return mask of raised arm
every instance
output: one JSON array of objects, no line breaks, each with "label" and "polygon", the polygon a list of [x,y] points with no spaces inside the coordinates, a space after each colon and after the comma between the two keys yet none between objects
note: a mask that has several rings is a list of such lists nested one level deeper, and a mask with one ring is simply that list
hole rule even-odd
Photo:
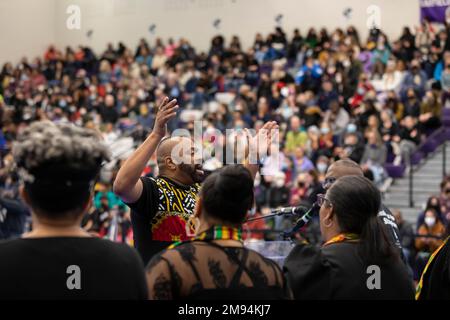
[{"label": "raised arm", "polygon": [[[258,155],[270,155],[271,151],[271,146],[274,141],[275,143],[278,138],[278,126],[277,122],[273,121],[269,121],[260,129],[254,137],[251,136],[250,132],[246,129],[248,144],[244,166],[250,171],[254,179],[257,173],[259,168],[259,164],[250,162],[250,156],[249,152],[257,150]],[[260,161],[261,159],[257,159]]]},{"label": "raised arm", "polygon": [[114,182],[113,189],[116,194],[126,203],[134,203],[140,198],[143,187],[140,177],[147,163],[155,151],[160,141],[166,134],[167,122],[175,116],[178,108],[177,102],[175,99],[170,101],[166,96],[161,103],[158,109],[153,130],[147,138],[142,144],[126,161],[120,169]]}]

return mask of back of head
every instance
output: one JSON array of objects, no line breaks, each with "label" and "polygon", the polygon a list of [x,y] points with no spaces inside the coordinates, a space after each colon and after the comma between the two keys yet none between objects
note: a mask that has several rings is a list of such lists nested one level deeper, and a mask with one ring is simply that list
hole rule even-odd
[{"label": "back of head", "polygon": [[19,135],[13,147],[13,153],[19,174],[24,183],[24,188],[31,206],[36,213],[44,214],[49,217],[57,218],[64,214],[82,208],[88,201],[96,178],[99,173],[103,161],[109,158],[109,152],[106,146],[101,142],[98,134],[94,131],[68,124],[58,124],[48,121],[41,121],[32,124]]},{"label": "back of head", "polygon": [[336,178],[337,179],[346,176],[364,176],[364,175],[363,171],[359,164],[349,159],[342,159],[335,162],[329,167],[327,172],[327,176],[332,176]]},{"label": "back of head", "polygon": [[377,217],[381,204],[381,196],[379,191],[373,183],[366,178],[361,176],[344,176],[336,181],[327,192],[327,195],[333,205],[334,211],[337,217],[340,229],[346,233],[353,233],[359,235],[360,239],[360,252],[362,257],[368,260],[390,257],[394,254],[383,226],[379,222]]},{"label": "back of head", "polygon": [[243,165],[229,165],[211,174],[203,183],[201,193],[201,198],[204,212],[208,216],[224,222],[236,225],[241,224],[244,220],[248,211],[253,206],[253,180],[250,172]]},{"label": "back of head", "polygon": [[333,166],[343,168],[345,168],[349,170],[353,170],[356,172],[360,172],[360,175],[362,175],[362,170],[359,164],[354,161],[350,159],[342,159],[333,163]]}]

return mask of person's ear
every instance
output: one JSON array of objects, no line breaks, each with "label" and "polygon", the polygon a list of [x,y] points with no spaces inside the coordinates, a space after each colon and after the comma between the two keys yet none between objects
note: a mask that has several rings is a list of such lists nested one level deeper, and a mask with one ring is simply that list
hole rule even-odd
[{"label": "person's ear", "polygon": [[176,165],[170,157],[167,157],[164,159],[165,167],[172,171],[176,170]]},{"label": "person's ear", "polygon": [[326,207],[327,210],[323,220],[325,222],[323,222],[326,227],[331,227],[334,221],[335,216],[334,212],[333,207],[331,204],[330,206]]}]

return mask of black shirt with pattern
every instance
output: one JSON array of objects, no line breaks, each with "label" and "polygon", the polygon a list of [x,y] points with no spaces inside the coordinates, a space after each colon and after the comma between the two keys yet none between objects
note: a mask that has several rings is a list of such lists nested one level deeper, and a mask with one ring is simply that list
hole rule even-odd
[{"label": "black shirt with pattern", "polygon": [[189,218],[194,212],[197,196],[200,189],[200,184],[196,183],[189,186],[184,186],[177,183],[166,177],[160,176],[156,178],[142,177],[143,188],[141,196],[135,203],[127,204],[131,209],[131,219],[133,228],[134,242],[136,248],[140,254],[145,264],[157,253],[169,246],[172,242],[189,240],[186,234],[186,223]]}]

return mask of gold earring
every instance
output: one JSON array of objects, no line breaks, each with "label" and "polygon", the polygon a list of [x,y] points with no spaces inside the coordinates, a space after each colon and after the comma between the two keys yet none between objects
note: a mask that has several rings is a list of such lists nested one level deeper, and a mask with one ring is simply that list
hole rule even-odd
[{"label": "gold earring", "polygon": [[196,236],[198,229],[200,225],[200,221],[198,217],[193,214],[192,214],[187,221],[185,225],[186,235],[191,238]]}]

